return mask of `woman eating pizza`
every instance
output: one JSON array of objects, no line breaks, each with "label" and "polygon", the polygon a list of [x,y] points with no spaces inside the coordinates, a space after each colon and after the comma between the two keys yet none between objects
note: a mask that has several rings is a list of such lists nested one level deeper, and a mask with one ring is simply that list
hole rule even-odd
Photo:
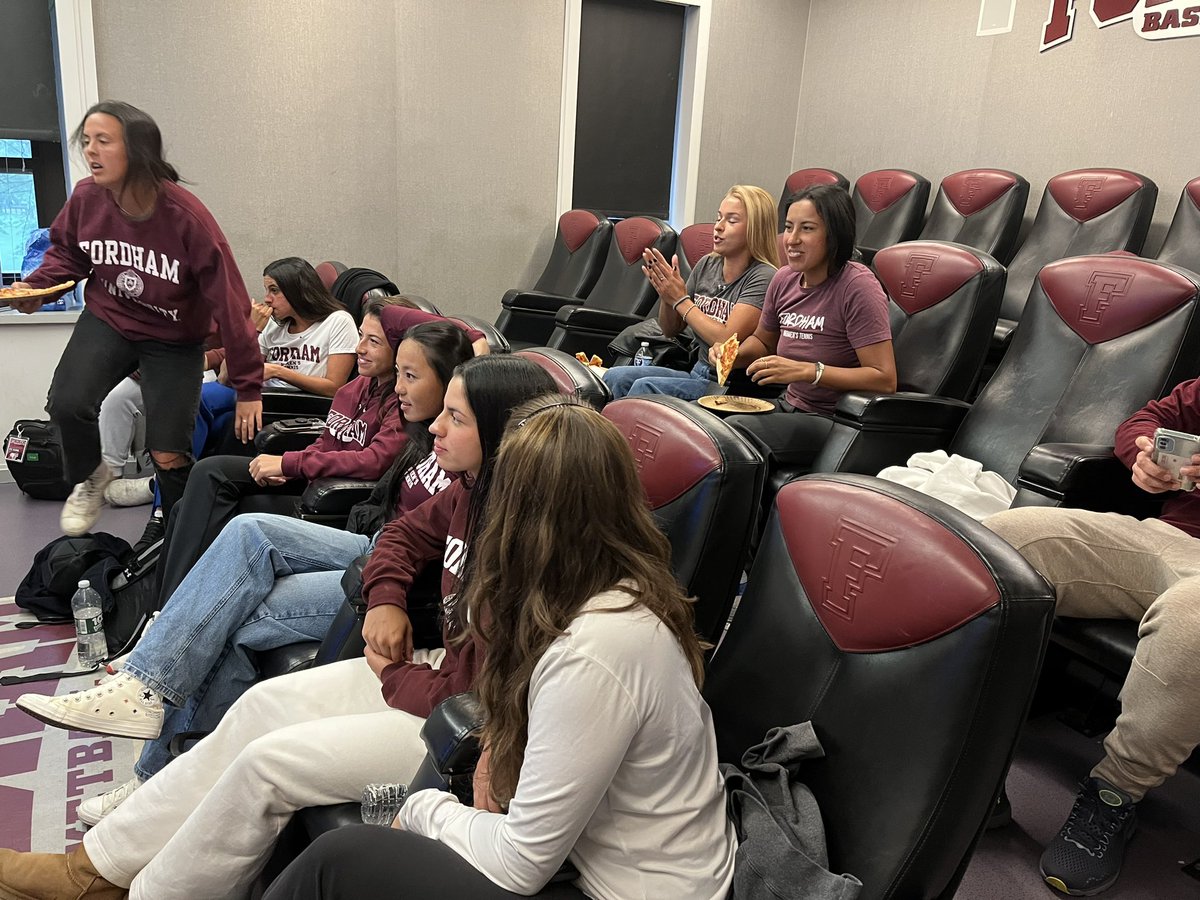
[{"label": "woman eating pizza", "polygon": [[[833,426],[831,415],[841,394],[848,391],[895,392],[897,381],[886,295],[869,267],[849,260],[854,247],[855,213],[850,195],[839,186],[815,185],[792,196],[786,217],[784,244],[787,265],[776,273],[767,291],[761,318],[753,334],[741,342],[733,365],[744,368],[755,384],[787,386],[785,396],[775,401],[776,410],[764,414],[732,416],[725,420],[746,435],[773,467],[780,464],[803,466],[811,462]],[[710,351],[710,363],[718,364],[714,346]]]},{"label": "woman eating pizza", "polygon": [[736,185],[730,188],[720,205],[713,229],[713,251],[698,262],[685,284],[679,273],[677,257],[669,263],[658,250],[650,249],[644,255],[644,273],[659,295],[659,324],[665,336],[691,335],[699,346],[694,365],[688,372],[660,366],[624,366],[612,368],[603,376],[616,398],[649,394],[664,394],[691,400],[713,392],[718,382],[716,367],[708,361],[708,347],[722,344],[733,335],[750,335],[757,327],[767,287],[779,263],[775,227],[775,201],[769,193],[756,186]]},{"label": "woman eating pizza", "polygon": [[[88,531],[103,502],[104,490],[115,474],[101,456],[97,408],[112,388],[139,368],[147,413],[147,440],[166,515],[182,495],[193,462],[191,440],[204,366],[204,341],[215,319],[224,340],[231,385],[236,394],[235,429],[247,441],[261,426],[262,359],[249,317],[250,298],[226,240],[214,218],[195,196],[180,186],[177,170],[163,156],[161,133],[151,116],[125,102],[103,101],[90,108],[72,137],[92,172],[78,183],[50,229],[51,245],[41,266],[15,288],[50,288],[86,278],[85,305],[51,381],[47,409],[62,438],[67,479],[76,486],[63,507],[60,526],[68,536]],[[30,314],[58,295],[11,300],[17,310]]]}]

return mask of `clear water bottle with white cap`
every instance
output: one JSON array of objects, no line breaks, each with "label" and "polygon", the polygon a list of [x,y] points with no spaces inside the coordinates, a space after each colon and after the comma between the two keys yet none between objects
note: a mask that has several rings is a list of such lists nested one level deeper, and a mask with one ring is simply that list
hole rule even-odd
[{"label": "clear water bottle with white cap", "polygon": [[362,796],[361,817],[364,824],[390,826],[395,818],[408,795],[407,785],[395,783],[376,783],[365,786]]},{"label": "clear water bottle with white cap", "polygon": [[636,366],[648,366],[652,365],[652,356],[649,347],[649,342],[643,340],[640,347],[633,358],[632,364]]},{"label": "clear water bottle with white cap", "polygon": [[96,668],[107,658],[108,650],[103,624],[102,603],[99,595],[90,585],[89,580],[81,580],[72,599],[72,610],[76,628],[78,656],[80,664],[89,668]]}]

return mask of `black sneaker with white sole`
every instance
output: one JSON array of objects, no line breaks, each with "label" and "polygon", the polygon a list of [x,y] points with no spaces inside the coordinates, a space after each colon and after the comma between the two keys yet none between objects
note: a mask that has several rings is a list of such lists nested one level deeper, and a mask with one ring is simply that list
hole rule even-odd
[{"label": "black sneaker with white sole", "polygon": [[1047,884],[1059,891],[1074,896],[1090,896],[1103,892],[1115,883],[1120,873],[1126,846],[1136,830],[1136,805],[1130,796],[1101,779],[1090,777],[1083,782],[1070,816],[1059,833],[1045,849],[1040,862],[1041,873]]}]

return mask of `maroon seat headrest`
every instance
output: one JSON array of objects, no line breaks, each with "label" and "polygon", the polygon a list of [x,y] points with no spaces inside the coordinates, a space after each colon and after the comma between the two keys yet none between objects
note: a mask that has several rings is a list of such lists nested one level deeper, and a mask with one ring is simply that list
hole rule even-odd
[{"label": "maroon seat headrest", "polygon": [[1047,184],[1047,190],[1061,209],[1078,222],[1087,222],[1117,207],[1145,185],[1145,181],[1138,175],[1130,171],[1118,169],[1082,169],[1063,173],[1052,178]]},{"label": "maroon seat headrest", "polygon": [[679,498],[704,478],[721,467],[722,455],[711,436],[696,423],[667,406],[634,398],[609,403],[603,410],[604,416],[614,423],[629,442],[652,508],[658,509]]},{"label": "maroon seat headrest", "polygon": [[592,211],[580,209],[566,211],[559,219],[559,229],[566,247],[572,253],[579,249],[595,231],[599,224],[599,219]]},{"label": "maroon seat headrest", "polygon": [[553,379],[560,393],[573,394],[599,410],[612,398],[611,391],[592,367],[582,363],[572,355],[556,349],[546,347],[523,349],[513,354],[528,359],[543,368]]},{"label": "maroon seat headrest", "polygon": [[[777,496],[785,544],[809,603],[831,640],[844,652],[877,652],[913,646],[938,638],[992,608],[1000,599],[994,575],[970,545],[923,512],[885,494],[866,492],[851,485],[832,482],[801,481],[786,485]],[[939,559],[936,566],[929,565],[932,557]]]},{"label": "maroon seat headrest", "polygon": [[952,295],[985,268],[976,254],[963,248],[944,243],[928,241],[911,241],[881,249],[874,258],[873,266],[880,281],[891,299],[907,313],[911,315],[933,306]]},{"label": "maroon seat headrest", "polygon": [[886,169],[866,173],[855,183],[855,190],[864,202],[873,212],[878,213],[890,207],[904,196],[918,184],[918,179],[907,171]]},{"label": "maroon seat headrest", "polygon": [[617,223],[614,229],[616,243],[626,264],[631,266],[641,262],[643,251],[657,240],[663,234],[663,230],[656,222],[644,217],[638,216],[625,219]]},{"label": "maroon seat headrest", "polygon": [[788,196],[813,185],[824,184],[838,184],[844,182],[845,178],[835,171],[823,168],[805,168],[791,173],[785,181],[784,196],[780,199],[786,201]]},{"label": "maroon seat headrest", "polygon": [[941,187],[946,197],[959,213],[965,217],[985,209],[1018,184],[1018,180],[1011,172],[991,169],[973,169],[952,174],[943,179]]},{"label": "maroon seat headrest", "polygon": [[1137,257],[1105,254],[1067,258],[1047,265],[1038,274],[1039,284],[1058,315],[1080,338],[1094,345],[1131,333],[1161,318],[1196,296],[1196,285],[1169,267]]},{"label": "maroon seat headrest", "polygon": [[684,228],[679,235],[680,255],[693,267],[705,256],[712,252],[714,244],[713,223],[695,223]]},{"label": "maroon seat headrest", "polygon": [[316,273],[327,290],[331,289],[339,274],[332,262],[321,262],[315,268]]}]

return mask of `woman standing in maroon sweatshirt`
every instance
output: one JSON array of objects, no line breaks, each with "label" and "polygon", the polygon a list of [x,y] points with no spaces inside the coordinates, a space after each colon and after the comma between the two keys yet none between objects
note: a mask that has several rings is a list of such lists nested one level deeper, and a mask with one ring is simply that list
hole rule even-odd
[{"label": "woman standing in maroon sweatshirt", "polygon": [[[235,429],[246,440],[261,427],[261,358],[249,316],[250,300],[225,237],[211,214],[194,195],[180,186],[177,170],[164,159],[160,130],[150,115],[124,102],[103,101],[91,107],[71,140],[80,148],[92,174],[79,182],[51,228],[51,246],[41,266],[17,286],[40,288],[86,279],[85,305],[53,377],[46,409],[62,437],[67,479],[77,485],[65,504],[60,522],[66,535],[80,535],[91,529],[102,505],[104,489],[115,475],[101,458],[97,412],[101,401],[116,384],[139,368],[147,411],[147,436],[166,515],[182,495],[192,463],[191,438],[204,362],[203,342],[215,319],[224,338],[231,384],[237,394]],[[32,313],[55,296],[12,302],[21,312]]]}]

